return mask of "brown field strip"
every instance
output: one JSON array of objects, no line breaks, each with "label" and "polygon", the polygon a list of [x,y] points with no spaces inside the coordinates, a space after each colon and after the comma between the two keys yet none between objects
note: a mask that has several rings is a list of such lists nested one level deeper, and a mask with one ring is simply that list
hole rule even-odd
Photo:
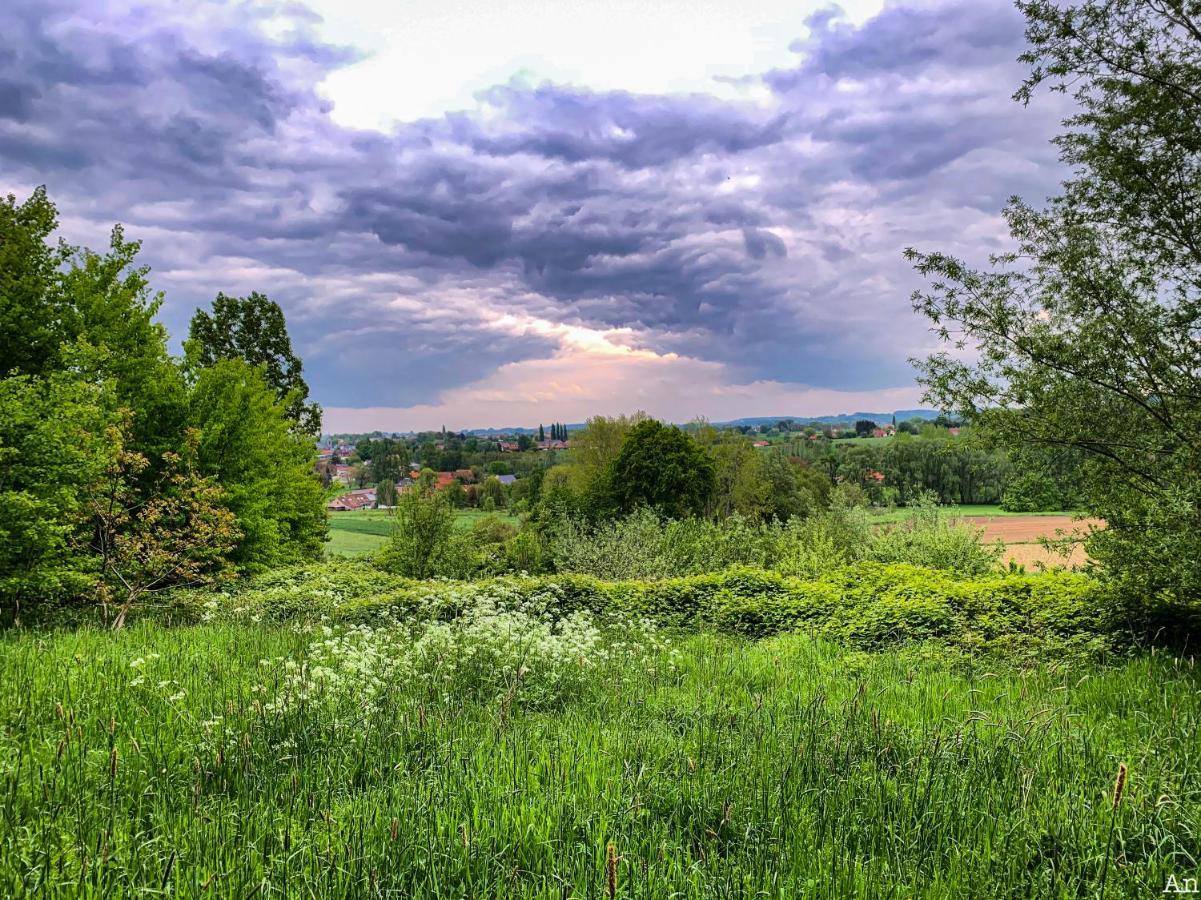
[{"label": "brown field strip", "polygon": [[1085,536],[1090,525],[1101,527],[1105,524],[1099,519],[1076,520],[1069,516],[1012,516],[1008,517],[965,517],[962,521],[982,529],[984,542],[991,543],[1000,540],[1007,546],[1002,562],[1011,561],[1034,569],[1039,563],[1049,566],[1082,566],[1089,560],[1082,544],[1075,545],[1068,557],[1045,548],[1039,542],[1043,537],[1058,538],[1070,535]]}]

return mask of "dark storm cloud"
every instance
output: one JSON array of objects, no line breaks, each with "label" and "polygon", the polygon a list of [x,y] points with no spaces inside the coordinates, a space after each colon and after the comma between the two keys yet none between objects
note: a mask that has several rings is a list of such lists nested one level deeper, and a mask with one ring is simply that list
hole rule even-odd
[{"label": "dark storm cloud", "polygon": [[740,376],[860,389],[896,385],[923,330],[906,301],[915,280],[899,256],[906,244],[933,245],[972,255],[992,251],[1002,235],[994,213],[1008,194],[1046,195],[1059,173],[1046,142],[1058,113],[1051,105],[1025,111],[1008,99],[1020,80],[1021,22],[1006,2],[967,0],[925,10],[893,5],[860,28],[827,13],[811,18],[795,67],[762,76],[772,102],[733,101],[702,95],[647,96],[545,84],[497,86],[480,97],[489,114],[462,113],[403,125],[387,135],[334,125],[315,86],[327,72],[356,59],[353,52],[316,41],[304,7],[208,6],[187,16],[176,7],[135,7],[116,15],[96,0],[71,3],[11,2],[0,9],[0,180],[21,190],[46,182],[69,224],[127,222],[168,293],[167,323],[180,334],[194,306],[220,291],[264,290],[284,302],[320,399],[332,404],[377,405],[431,401],[438,390],[486,376],[488,367],[553,353],[555,340],[496,320],[506,315],[601,328],[630,327],[642,346],[735,364]]},{"label": "dark storm cloud", "polygon": [[604,159],[628,168],[643,168],[666,165],[698,152],[734,154],[780,141],[786,119],[784,115],[757,115],[708,96],[650,97],[622,92],[600,93],[548,85],[531,89],[504,85],[485,92],[484,99],[504,113],[501,124],[491,129],[467,115],[452,118],[454,136],[478,151],[496,155],[524,154],[573,162]]}]

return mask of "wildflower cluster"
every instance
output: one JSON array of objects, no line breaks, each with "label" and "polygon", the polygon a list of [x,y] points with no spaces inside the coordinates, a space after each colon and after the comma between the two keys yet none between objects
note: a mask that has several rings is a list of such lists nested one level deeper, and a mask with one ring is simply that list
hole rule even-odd
[{"label": "wildflower cluster", "polygon": [[314,637],[300,660],[285,659],[278,692],[266,709],[281,712],[301,705],[330,707],[338,715],[363,715],[380,707],[393,689],[417,693],[423,702],[444,703],[500,700],[509,705],[550,706],[582,694],[597,682],[597,671],[620,660],[652,668],[661,657],[671,666],[673,658],[667,641],[650,621],[598,615],[583,611],[557,616],[554,595],[531,596],[497,586],[496,590],[432,598],[424,616],[410,622],[389,618],[378,624],[341,627],[322,622],[312,629]]}]

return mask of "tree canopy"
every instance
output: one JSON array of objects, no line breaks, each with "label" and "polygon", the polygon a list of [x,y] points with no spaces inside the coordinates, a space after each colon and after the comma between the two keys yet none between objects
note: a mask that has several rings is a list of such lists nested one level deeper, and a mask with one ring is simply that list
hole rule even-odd
[{"label": "tree canopy", "polygon": [[643,506],[650,507],[671,518],[682,518],[703,513],[715,489],[715,469],[712,461],[692,438],[677,427],[664,425],[657,420],[649,419],[637,423],[629,431],[607,475],[607,491],[615,510],[625,514]]},{"label": "tree canopy", "polygon": [[317,422],[302,401],[308,396],[277,308],[259,294],[253,303],[224,302],[210,326],[241,310],[248,318],[233,329],[235,354],[205,334],[190,346],[189,371],[167,351],[167,333],[156,317],[163,298],[150,290],[148,269],[138,264],[139,242],[127,240],[120,226],[114,227],[105,253],[53,241],[58,212],[41,187],[21,204],[12,195],[0,203],[0,392],[0,599],[10,621],[32,604],[99,598],[116,602],[118,625],[131,604],[149,592],[205,580],[236,567],[242,571],[321,555],[325,517],[312,437],[304,429]]},{"label": "tree canopy", "polygon": [[914,296],[914,308],[929,318],[948,349],[920,362],[927,400],[961,414],[1001,445],[1080,462],[1082,505],[1109,525],[1090,539],[1090,552],[1113,573],[1145,592],[1166,589],[1201,596],[1201,291],[1201,218],[1196,210],[1201,183],[1201,18],[1191,4],[1151,0],[1090,0],[1069,6],[1040,0],[1018,4],[1027,17],[1029,77],[1015,96],[1033,103],[1040,88],[1070,94],[1077,104],[1056,143],[1071,172],[1060,193],[1040,209],[1014,198],[1004,210],[1015,248],[981,269],[946,254],[907,252],[932,285]]},{"label": "tree canopy", "polygon": [[266,380],[299,430],[311,435],[319,435],[321,428],[321,410],[317,404],[309,401],[309,388],[302,375],[303,363],[294,352],[281,307],[262,293],[252,292],[248,297],[232,297],[218,292],[210,312],[198,310],[191,321],[186,350],[189,363],[194,367],[208,367],[223,359],[240,358],[253,365],[263,367]]}]

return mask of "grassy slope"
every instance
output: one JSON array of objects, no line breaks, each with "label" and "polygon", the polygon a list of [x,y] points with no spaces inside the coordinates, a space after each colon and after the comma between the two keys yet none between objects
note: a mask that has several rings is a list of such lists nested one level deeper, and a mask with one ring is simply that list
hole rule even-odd
[{"label": "grassy slope", "polygon": [[[347,512],[338,512],[330,514],[330,533],[326,548],[329,553],[341,556],[358,556],[371,552],[382,545],[391,531],[391,514],[385,510],[359,510]],[[489,514],[479,510],[458,510],[456,514],[455,526],[459,528],[469,528],[476,522]],[[515,525],[518,519],[503,512],[493,514]]]},{"label": "grassy slope", "polygon": [[[116,636],[94,632],[0,635],[0,895],[109,896],[141,890],[177,896],[472,896],[603,896],[605,845],[617,849],[619,896],[853,896],[1095,896],[1108,855],[1107,896],[1158,896],[1170,873],[1195,876],[1201,850],[1200,689],[1192,667],[1160,655],[1111,668],[1012,670],[912,650],[870,654],[847,652],[794,635],[754,644],[702,635],[681,640],[678,659],[614,674],[556,710],[538,712],[427,695],[415,684],[393,684],[380,711],[333,726],[310,712],[262,713],[282,666],[261,660],[300,656],[308,637],[291,630],[227,624],[170,630],[146,626]],[[1119,760],[1131,766],[1125,797],[1115,815],[1109,796]]]}]

